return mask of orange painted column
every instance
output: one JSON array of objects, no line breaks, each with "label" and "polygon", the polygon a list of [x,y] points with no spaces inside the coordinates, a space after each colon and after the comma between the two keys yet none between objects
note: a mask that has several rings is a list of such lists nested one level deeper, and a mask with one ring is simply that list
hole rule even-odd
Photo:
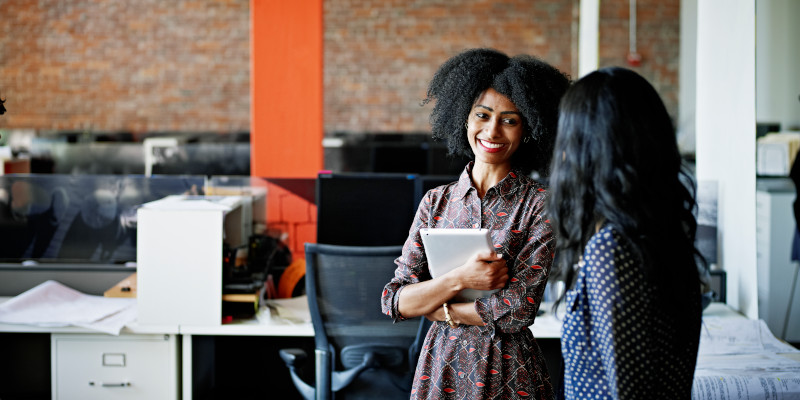
[{"label": "orange painted column", "polygon": [[[250,0],[251,28],[251,176],[266,178],[315,178],[323,166],[323,0],[296,0],[287,2],[274,0]],[[290,247],[296,260],[304,257],[303,243],[316,241],[316,205],[275,184],[268,182],[267,215],[268,230],[289,234],[286,242]]]},{"label": "orange painted column", "polygon": [[313,178],[323,168],[323,151],[322,147],[323,127],[323,0],[300,0],[288,1],[266,0],[250,0],[251,26],[251,172],[253,176],[276,178]]}]

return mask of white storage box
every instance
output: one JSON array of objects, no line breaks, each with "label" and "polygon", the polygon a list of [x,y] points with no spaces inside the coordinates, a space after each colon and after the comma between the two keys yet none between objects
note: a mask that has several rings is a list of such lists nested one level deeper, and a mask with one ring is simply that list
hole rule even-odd
[{"label": "white storage box", "polygon": [[757,174],[763,176],[788,176],[797,153],[800,148],[800,132],[783,132],[779,133],[771,133],[758,139],[757,144]]},{"label": "white storage box", "polygon": [[252,229],[252,215],[250,198],[241,196],[169,196],[160,200],[144,204],[138,211],[137,244],[137,277],[138,321],[140,325],[187,325],[216,326],[221,325],[222,313],[222,272],[223,241],[232,247],[246,245]]}]

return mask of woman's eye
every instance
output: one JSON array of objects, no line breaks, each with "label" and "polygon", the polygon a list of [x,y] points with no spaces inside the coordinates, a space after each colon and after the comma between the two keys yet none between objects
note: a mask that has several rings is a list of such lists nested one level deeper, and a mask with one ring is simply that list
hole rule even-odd
[{"label": "woman's eye", "polygon": [[488,114],[480,112],[479,112],[475,114],[476,117],[480,119],[486,119],[488,118]]},{"label": "woman's eye", "polygon": [[503,122],[508,125],[515,125],[519,122],[515,119],[511,118],[506,118],[508,119],[503,119]]}]

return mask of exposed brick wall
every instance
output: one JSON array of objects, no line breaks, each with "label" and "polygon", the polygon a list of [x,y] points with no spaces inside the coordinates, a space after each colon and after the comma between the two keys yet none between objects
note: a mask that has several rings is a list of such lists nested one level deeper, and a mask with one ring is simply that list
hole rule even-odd
[{"label": "exposed brick wall", "polygon": [[249,0],[140,0],[123,2],[102,0],[0,0],[0,95],[6,98],[9,111],[0,121],[0,127],[25,128],[48,130],[128,131],[209,131],[232,132],[249,130]]},{"label": "exposed brick wall", "polygon": [[573,66],[573,30],[578,0],[359,0],[327,0],[324,5],[325,47],[324,51],[325,79],[324,103],[325,132],[427,132],[430,107],[419,107],[429,81],[438,66],[448,58],[464,49],[472,47],[492,47],[510,54],[526,53],[538,56],[571,74]]},{"label": "exposed brick wall", "polygon": [[308,242],[312,243],[316,242],[317,207],[299,196],[276,184],[268,182],[267,207],[267,229],[272,232],[281,232],[287,235],[285,242],[292,252],[294,258],[304,258],[304,243]]},{"label": "exposed brick wall", "polygon": [[637,52],[643,57],[640,66],[636,67],[629,65],[626,60],[629,49],[629,0],[602,0],[600,10],[600,33],[599,66],[624,66],[636,71],[649,80],[662,97],[669,112],[677,122],[679,83],[680,17],[680,0],[636,0],[636,17],[637,21],[636,32]]},{"label": "exposed brick wall", "polygon": [[[8,98],[9,113],[0,118],[0,128],[32,128],[42,130],[145,131],[248,131],[250,125],[249,0],[143,0],[120,2],[97,0],[0,0],[0,96]],[[324,132],[427,132],[429,107],[418,106],[431,76],[440,63],[466,47],[493,47],[511,54],[526,53],[537,55],[574,76],[576,72],[578,0],[324,0]],[[663,97],[672,116],[677,114],[679,30],[679,0],[638,0],[638,50],[643,56],[642,66],[635,69],[651,81]],[[628,0],[605,0],[601,2],[600,65],[624,65],[628,49]]]}]

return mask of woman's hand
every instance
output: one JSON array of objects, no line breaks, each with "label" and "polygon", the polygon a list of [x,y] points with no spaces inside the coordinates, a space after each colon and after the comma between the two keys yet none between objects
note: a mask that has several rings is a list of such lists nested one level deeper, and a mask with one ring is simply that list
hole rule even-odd
[{"label": "woman's hand", "polygon": [[[433,321],[444,321],[444,315],[441,309],[444,302],[449,302],[464,289],[490,290],[503,288],[509,278],[505,259],[500,255],[494,252],[475,255],[463,265],[438,278],[407,285],[403,290],[399,292],[398,310],[405,318],[412,318],[418,316],[423,316]],[[453,315],[457,322],[472,325],[482,325],[483,323],[474,308],[473,302],[455,304],[452,309]]]},{"label": "woman's hand", "polygon": [[504,287],[509,278],[506,260],[499,254],[493,252],[489,253],[480,253],[468,260],[465,264],[450,272],[457,274],[457,278],[461,283],[464,288],[483,290],[487,290],[500,289]]}]

